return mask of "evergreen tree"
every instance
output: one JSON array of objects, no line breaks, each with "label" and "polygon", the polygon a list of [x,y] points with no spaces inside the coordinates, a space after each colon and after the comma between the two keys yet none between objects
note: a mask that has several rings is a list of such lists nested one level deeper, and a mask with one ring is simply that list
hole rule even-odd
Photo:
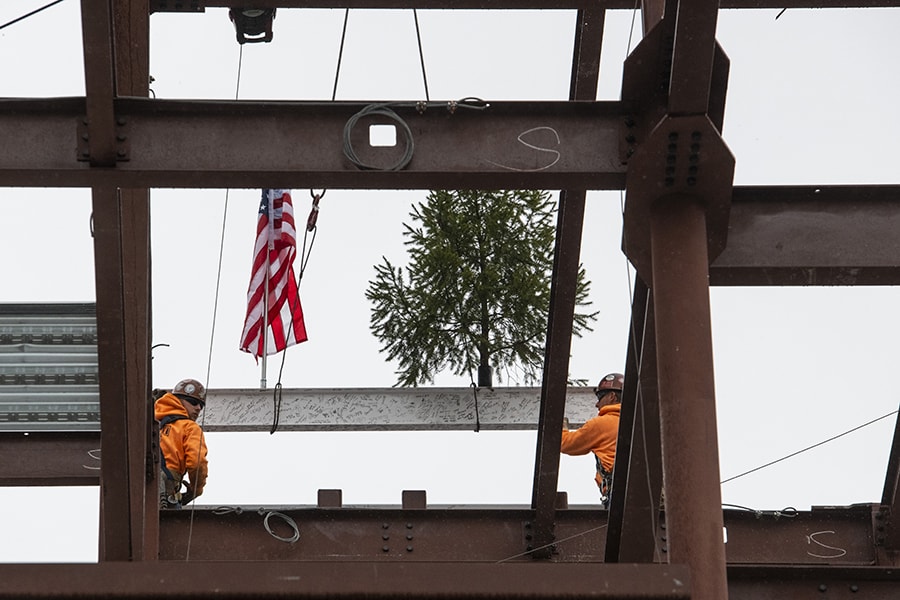
[{"label": "evergreen tree", "polygon": [[[390,359],[399,361],[397,386],[412,386],[432,382],[438,372],[449,367],[457,375],[473,374],[480,367],[492,367],[501,382],[503,370],[509,378],[531,385],[537,381],[543,369],[555,233],[556,204],[547,191],[440,191],[431,191],[425,201],[414,206],[410,215],[413,224],[404,223],[409,264],[404,271],[385,258],[375,268],[375,275],[365,294],[372,303],[370,327]],[[583,268],[579,267],[576,292],[576,307],[586,307],[589,285]],[[579,335],[598,314],[575,311],[572,334]]]}]

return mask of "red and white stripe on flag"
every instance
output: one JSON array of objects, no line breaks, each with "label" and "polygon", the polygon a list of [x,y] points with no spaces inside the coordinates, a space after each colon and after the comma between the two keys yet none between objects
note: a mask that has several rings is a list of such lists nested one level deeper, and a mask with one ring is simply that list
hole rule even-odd
[{"label": "red and white stripe on flag", "polygon": [[[264,189],[260,204],[252,270],[248,293],[248,306],[240,345],[240,349],[257,357],[263,356],[264,338],[266,346],[265,355],[275,354],[289,346],[308,340],[293,267],[296,250],[296,233],[291,195],[289,190]],[[268,320],[264,323],[265,300],[268,290]],[[267,324],[268,335],[264,337],[264,328]]]}]

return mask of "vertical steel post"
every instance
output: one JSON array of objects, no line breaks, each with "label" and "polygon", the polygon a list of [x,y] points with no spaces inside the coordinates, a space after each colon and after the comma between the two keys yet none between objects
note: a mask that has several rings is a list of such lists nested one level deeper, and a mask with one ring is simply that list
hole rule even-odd
[{"label": "vertical steel post", "polygon": [[720,489],[708,278],[707,217],[699,198],[683,194],[675,194],[658,199],[650,210],[650,237],[654,307],[656,320],[658,376],[665,485],[665,497],[669,561],[674,564],[687,564],[690,568],[693,600],[721,600],[728,597]]}]

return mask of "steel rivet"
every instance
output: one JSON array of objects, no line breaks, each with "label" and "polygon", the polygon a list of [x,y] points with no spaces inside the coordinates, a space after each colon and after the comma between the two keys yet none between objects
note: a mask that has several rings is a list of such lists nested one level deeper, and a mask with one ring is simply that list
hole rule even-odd
[{"label": "steel rivet", "polygon": [[667,553],[667,546],[663,546],[662,545],[661,550],[663,553]]},{"label": "steel rivet", "polygon": [[821,592],[823,592],[827,591],[827,585],[823,583],[818,586],[818,590]]},{"label": "steel rivet", "polygon": [[413,528],[413,524],[411,523],[406,523],[406,527],[407,529],[411,529]]},{"label": "steel rivet", "polygon": [[407,540],[410,541],[413,539],[413,535],[412,534],[408,534],[406,537]]},{"label": "steel rivet", "polygon": [[630,144],[632,144],[636,141],[636,137],[632,134],[628,134],[625,138],[626,142]]},{"label": "steel rivet", "polygon": [[670,132],[668,136],[669,141],[673,141],[671,142],[677,141],[678,137],[678,132]]},{"label": "steel rivet", "polygon": [[127,154],[125,150],[118,150],[117,152],[117,156],[122,157],[126,156],[126,154]]},{"label": "steel rivet", "polygon": [[688,177],[687,180],[687,184],[692,186],[696,184],[697,180],[697,178],[695,177]]},{"label": "steel rivet", "polygon": [[389,547],[386,545],[382,547],[382,551],[385,552],[389,552]]},{"label": "steel rivet", "polygon": [[117,124],[120,126],[122,126],[126,124],[126,120],[125,119],[120,117],[120,118],[117,119]]},{"label": "steel rivet", "polygon": [[383,529],[387,529],[389,528],[389,524],[387,523],[383,523],[382,526]]},{"label": "steel rivet", "polygon": [[121,142],[126,140],[127,138],[128,137],[122,134],[118,134],[117,136],[117,140]]},{"label": "steel rivet", "polygon": [[702,136],[701,132],[697,131],[693,131],[695,132],[692,132],[692,140],[694,141],[698,141],[700,140]]},{"label": "steel rivet", "polygon": [[389,540],[389,536],[387,534],[383,534],[382,539],[386,541]]},{"label": "steel rivet", "polygon": [[81,136],[84,141],[87,141],[89,138],[89,136],[86,132],[85,134],[81,134],[83,135]]},{"label": "steel rivet", "polygon": [[413,546],[410,545],[406,547],[407,552],[412,552],[413,550]]},{"label": "steel rivet", "polygon": [[850,591],[854,593],[858,592],[859,590],[859,589],[858,585],[854,584],[853,584],[851,585],[850,586]]},{"label": "steel rivet", "polygon": [[691,144],[690,149],[692,153],[698,153],[700,148],[700,145],[695,143],[696,144]]}]

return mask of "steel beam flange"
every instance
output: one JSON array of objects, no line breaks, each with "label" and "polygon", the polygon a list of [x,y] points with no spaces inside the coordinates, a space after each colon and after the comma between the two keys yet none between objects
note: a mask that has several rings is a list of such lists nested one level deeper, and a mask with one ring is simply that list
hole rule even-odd
[{"label": "steel beam flange", "polygon": [[646,283],[650,286],[650,237],[649,218],[652,204],[677,197],[693,197],[702,203],[706,210],[708,250],[710,263],[718,256],[726,246],[735,160],[716,128],[706,115],[665,116],[652,131],[646,142],[640,145],[630,162],[626,180],[626,197],[622,246],[625,253]]}]

